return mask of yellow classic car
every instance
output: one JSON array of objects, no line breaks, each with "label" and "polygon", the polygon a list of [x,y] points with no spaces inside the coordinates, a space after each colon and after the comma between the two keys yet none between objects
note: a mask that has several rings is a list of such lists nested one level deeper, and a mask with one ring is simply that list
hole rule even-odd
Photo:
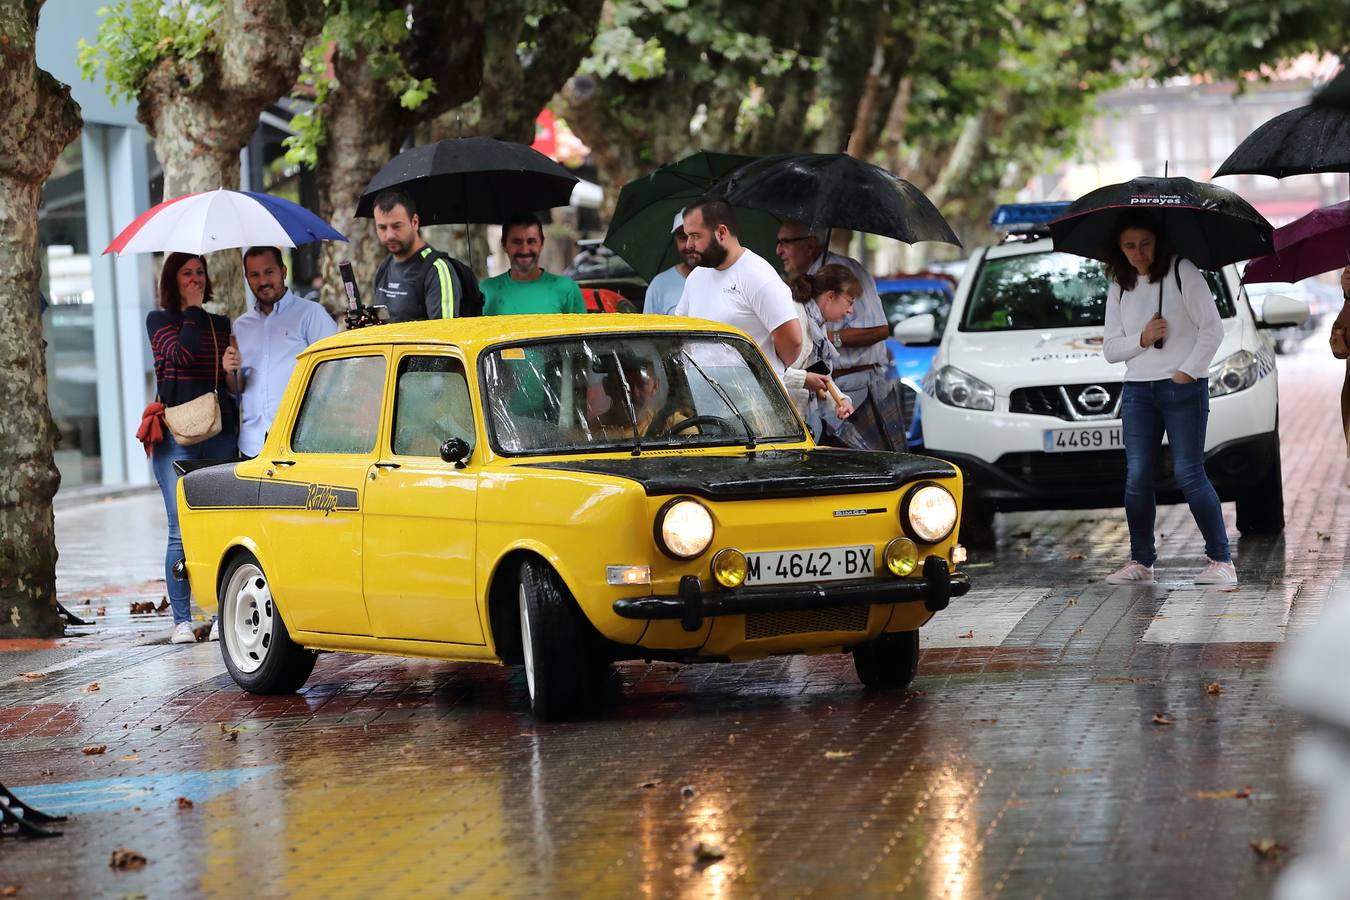
[{"label": "yellow classic car", "polygon": [[790,653],[851,651],[859,678],[867,687],[903,687],[917,672],[918,628],[969,587],[956,541],[962,476],[950,463],[914,455],[816,447],[760,350],[742,332],[711,322],[654,315],[488,317],[380,326],[339,333],[302,353],[260,456],[244,462],[185,464],[178,497],[186,569],[195,597],[217,597],[223,660],[237,684],[255,693],[293,692],[304,684],[321,649],[523,665],[531,707],[542,718],[566,718],[588,711],[613,660],[731,661]]}]

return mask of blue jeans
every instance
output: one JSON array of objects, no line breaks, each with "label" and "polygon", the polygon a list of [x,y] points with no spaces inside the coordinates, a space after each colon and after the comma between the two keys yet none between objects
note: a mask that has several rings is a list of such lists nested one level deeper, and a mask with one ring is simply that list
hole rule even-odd
[{"label": "blue jeans", "polygon": [[175,577],[173,567],[184,556],[176,501],[179,476],[172,465],[179,460],[234,460],[237,456],[237,434],[224,432],[206,441],[186,447],[177,444],[166,428],[163,442],[155,446],[152,456],[153,470],[165,504],[168,527],[168,535],[165,559],[165,582],[175,624],[191,620],[191,594],[188,582]]},{"label": "blue jeans", "polygon": [[1231,561],[1229,546],[1220,501],[1204,469],[1204,446],[1209,408],[1207,378],[1182,385],[1170,379],[1125,383],[1122,404],[1123,434],[1126,452],[1127,471],[1124,501],[1131,541],[1131,560],[1152,567],[1157,557],[1154,536],[1156,506],[1155,473],[1165,431],[1172,453],[1174,478],[1181,489],[1205,541],[1205,554],[1214,561]]}]

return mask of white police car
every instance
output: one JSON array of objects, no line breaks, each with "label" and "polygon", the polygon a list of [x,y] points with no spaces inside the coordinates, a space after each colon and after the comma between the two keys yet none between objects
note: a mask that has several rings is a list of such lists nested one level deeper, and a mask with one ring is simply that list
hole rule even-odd
[{"label": "white police car", "polygon": [[[963,471],[967,486],[961,540],[978,543],[991,540],[994,511],[1109,507],[1123,504],[1125,466],[1120,407],[1125,364],[1106,363],[1101,352],[1107,278],[1102,263],[1053,250],[1046,224],[1068,204],[1024,204],[996,209],[993,225],[1012,234],[1003,243],[978,249],[965,269],[943,332],[937,335],[933,316],[916,316],[896,324],[895,338],[910,344],[940,341],[920,399],[926,454],[955,462]],[[1206,469],[1221,499],[1236,501],[1239,532],[1276,533],[1284,527],[1275,355],[1267,329],[1303,323],[1309,312],[1304,302],[1268,294],[1260,322],[1254,317],[1235,267],[1208,273],[1226,333],[1209,373],[1211,406],[1206,443]],[[1165,449],[1158,484],[1160,502],[1182,502]]]}]

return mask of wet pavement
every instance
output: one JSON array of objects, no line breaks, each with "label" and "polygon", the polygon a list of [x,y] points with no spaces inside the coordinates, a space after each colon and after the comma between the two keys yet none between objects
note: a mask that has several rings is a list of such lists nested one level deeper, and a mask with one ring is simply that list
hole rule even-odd
[{"label": "wet pavement", "polygon": [[[225,673],[217,644],[167,646],[168,615],[130,615],[129,605],[162,595],[162,509],[152,493],[58,511],[62,602],[97,623],[62,641],[0,653],[0,779],[39,809],[72,814],[62,839],[0,842],[0,886],[21,885],[20,897],[234,895],[692,896],[1187,897],[1267,895],[1284,862],[1255,854],[1249,842],[1271,838],[1296,853],[1312,799],[1286,776],[1287,756],[1303,726],[1274,700],[1270,662],[1287,638],[1310,625],[1341,579],[1347,546],[1345,463],[1338,418],[1339,371],[1315,337],[1301,356],[1280,358],[1287,529],[1283,538],[1237,542],[1240,590],[1200,589],[1187,582],[1203,563],[1203,544],[1184,506],[1161,507],[1158,585],[1116,588],[1102,582],[1128,549],[1122,510],[999,516],[999,550],[976,553],[966,568],[977,588],[924,629],[919,676],[907,692],[874,694],[859,687],[848,656],[791,657],[746,664],[683,667],[661,663],[620,665],[608,713],[592,722],[542,726],[528,717],[521,671],[480,665],[324,654],[302,694],[264,699],[239,692]],[[114,849],[137,850],[149,863],[131,871],[109,867]]]}]

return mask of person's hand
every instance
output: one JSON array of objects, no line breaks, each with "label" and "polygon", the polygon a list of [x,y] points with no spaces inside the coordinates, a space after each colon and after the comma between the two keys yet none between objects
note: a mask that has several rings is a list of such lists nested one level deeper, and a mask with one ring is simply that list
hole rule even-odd
[{"label": "person's hand", "polygon": [[204,301],[204,284],[189,284],[184,286],[181,292],[181,301],[184,308],[202,306]]},{"label": "person's hand", "polygon": [[226,348],[222,356],[222,369],[229,374],[234,374],[238,373],[241,367],[241,358],[239,352],[233,345]]},{"label": "person's hand", "polygon": [[853,403],[849,397],[845,395],[842,402],[836,405],[836,415],[841,420],[847,419],[851,415],[854,410]]},{"label": "person's hand", "polygon": [[1342,272],[1340,283],[1344,298],[1350,301],[1350,266],[1347,266]]},{"label": "person's hand", "polygon": [[1338,359],[1346,359],[1350,354],[1350,343],[1347,342],[1346,330],[1344,326],[1338,325],[1334,325],[1331,330],[1330,343],[1330,347],[1334,357]]},{"label": "person's hand", "polygon": [[1175,383],[1182,384],[1186,384],[1193,383],[1196,379],[1190,375],[1182,371],[1179,370],[1173,374],[1172,379]]},{"label": "person's hand", "polygon": [[1140,341],[1140,347],[1149,347],[1159,340],[1167,338],[1167,321],[1159,314],[1155,314],[1141,334]]},{"label": "person's hand", "polygon": [[818,396],[822,396],[827,389],[827,384],[828,380],[826,376],[816,373],[808,372],[805,376],[804,386],[810,392]]}]

